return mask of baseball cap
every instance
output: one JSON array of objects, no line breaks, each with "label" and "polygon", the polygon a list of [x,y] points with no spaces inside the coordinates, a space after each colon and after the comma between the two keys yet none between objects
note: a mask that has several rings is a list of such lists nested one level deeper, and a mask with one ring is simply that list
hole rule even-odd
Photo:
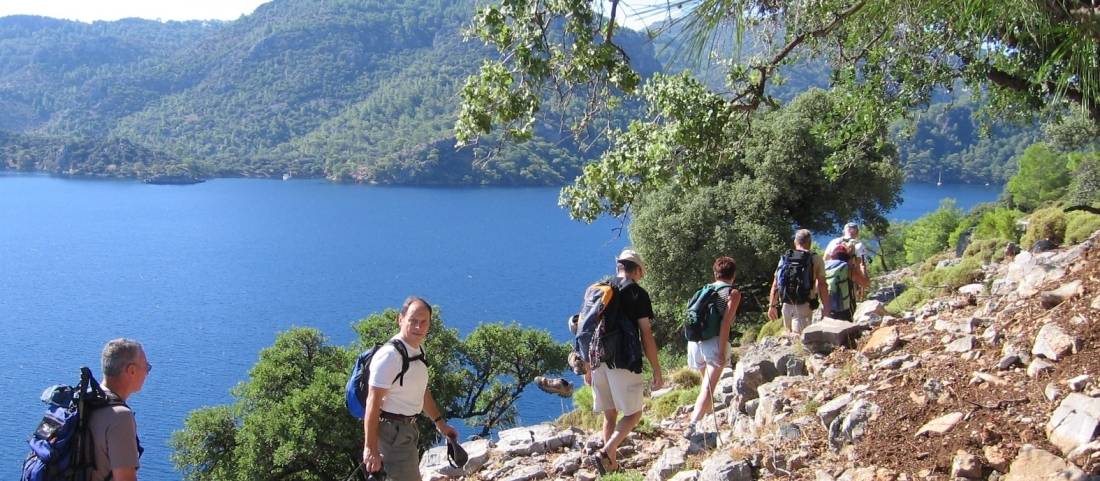
[{"label": "baseball cap", "polygon": [[615,261],[628,261],[638,265],[644,270],[645,266],[640,255],[634,250],[630,249],[624,249],[618,256]]},{"label": "baseball cap", "polygon": [[845,224],[844,229],[855,228],[855,229],[859,229],[860,227],[858,223],[854,222],[847,222],[849,223]]}]

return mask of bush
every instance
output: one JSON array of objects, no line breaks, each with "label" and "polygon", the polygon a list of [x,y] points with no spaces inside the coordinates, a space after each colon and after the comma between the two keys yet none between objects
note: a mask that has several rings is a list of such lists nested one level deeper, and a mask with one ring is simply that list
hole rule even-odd
[{"label": "bush", "polygon": [[1035,211],[1028,219],[1028,227],[1021,241],[1022,248],[1027,249],[1031,247],[1036,241],[1047,239],[1059,246],[1063,243],[1065,236],[1067,223],[1065,215],[1061,209],[1056,207],[1051,207]]},{"label": "bush", "polygon": [[931,292],[918,286],[911,286],[887,305],[886,310],[896,315],[900,315],[906,311],[911,311],[921,306],[926,301],[932,297]]},{"label": "bush", "polygon": [[698,397],[701,388],[697,386],[692,388],[674,390],[658,398],[651,398],[646,401],[648,405],[645,411],[646,417],[659,420],[663,420],[672,416],[680,406],[693,405]]},{"label": "bush", "polygon": [[1010,197],[1013,204],[1024,210],[1031,210],[1037,208],[1044,203],[1059,199],[1065,192],[1070,180],[1069,172],[1067,164],[1067,157],[1056,152],[1043,143],[1036,143],[1026,149],[1017,159],[1018,170],[1005,187],[1005,191]]},{"label": "bush", "polygon": [[769,337],[781,336],[784,332],[784,326],[781,318],[775,320],[771,320],[762,325],[757,335],[756,339],[759,340]]},{"label": "bush", "polygon": [[1100,201],[1100,152],[1093,152],[1082,154],[1069,154],[1071,164],[1074,164],[1074,170],[1066,198],[1066,202],[1071,205],[1093,205]]},{"label": "bush", "polygon": [[953,199],[945,199],[937,210],[918,219],[906,230],[904,243],[907,262],[912,264],[928,258],[946,249],[949,236],[955,230],[962,218],[962,211],[957,208]]},{"label": "bush", "polygon": [[982,278],[982,261],[974,257],[967,257],[957,265],[933,270],[919,277],[919,286],[929,289],[941,289],[946,292],[952,292],[964,285],[976,282]]},{"label": "bush", "polygon": [[696,387],[700,385],[702,381],[702,376],[697,370],[686,367],[682,367],[675,370],[671,371],[667,377],[668,381],[668,385],[678,388],[687,388]]},{"label": "bush", "polygon": [[1065,242],[1069,244],[1076,244],[1082,242],[1090,237],[1095,232],[1100,229],[1100,215],[1079,211],[1065,213],[1066,223]]},{"label": "bush", "polygon": [[1004,258],[1005,248],[1009,241],[999,238],[993,238],[991,239],[980,239],[971,242],[964,253],[964,257],[971,257],[979,259],[984,263],[998,262]]},{"label": "bush", "polygon": [[988,239],[1002,239],[1008,242],[1018,242],[1020,235],[1017,226],[1019,219],[1023,217],[1024,213],[1014,209],[1002,208],[997,208],[982,215],[976,226],[971,240]]},{"label": "bush", "polygon": [[603,415],[593,411],[593,394],[590,386],[585,385],[576,390],[573,395],[574,410],[562,415],[554,421],[554,424],[560,427],[578,427],[590,430],[598,430],[602,428]]},{"label": "bush", "polygon": [[621,470],[620,471],[614,472],[598,478],[603,481],[642,481],[644,477],[641,472]]}]

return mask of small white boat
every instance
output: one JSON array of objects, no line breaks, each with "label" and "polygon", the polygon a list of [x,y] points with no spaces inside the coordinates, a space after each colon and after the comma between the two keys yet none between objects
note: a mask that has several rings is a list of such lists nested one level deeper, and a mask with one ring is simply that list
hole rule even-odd
[{"label": "small white boat", "polygon": [[292,177],[293,176],[289,173],[284,173],[282,176],[282,180],[286,181],[291,179]]}]

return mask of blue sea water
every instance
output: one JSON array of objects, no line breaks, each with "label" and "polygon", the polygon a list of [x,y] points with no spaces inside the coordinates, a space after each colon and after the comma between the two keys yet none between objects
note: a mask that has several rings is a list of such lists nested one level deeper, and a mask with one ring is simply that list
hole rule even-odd
[{"label": "blue sea water", "polygon": [[[156,481],[180,479],[170,464],[167,440],[193,408],[231,402],[229,390],[245,378],[260,349],[271,344],[277,332],[296,326],[318,327],[337,345],[353,341],[352,323],[370,313],[397,306],[408,294],[420,294],[442,307],[443,322],[465,334],[481,322],[502,320],[545,329],[565,341],[564,319],[576,309],[583,286],[612,270],[614,254],[629,243],[616,220],[603,220],[590,225],[572,221],[556,206],[557,188],[427,188],[338,185],[316,180],[279,181],[219,179],[192,186],[153,186],[127,181],[68,180],[42,176],[0,175],[0,393],[0,472],[13,479],[26,450],[24,442],[42,413],[38,395],[49,384],[75,382],[77,367],[89,364],[98,373],[98,352],[107,339],[123,336],[142,340],[154,369],[143,391],[131,398],[146,449],[140,479]],[[995,199],[1000,188],[910,185],[905,186],[905,203],[894,213],[898,219],[911,219],[935,208],[941,196],[954,196],[962,207]],[[522,424],[555,418],[567,407],[555,398],[531,388],[521,401]]]}]

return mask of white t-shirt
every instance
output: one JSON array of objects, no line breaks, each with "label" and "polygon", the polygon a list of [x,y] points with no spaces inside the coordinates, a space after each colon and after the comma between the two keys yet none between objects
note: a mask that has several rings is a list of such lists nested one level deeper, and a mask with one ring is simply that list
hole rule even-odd
[{"label": "white t-shirt", "polygon": [[[850,238],[838,237],[831,240],[824,251],[827,257],[830,257],[835,248],[840,242],[854,240]],[[859,240],[855,240],[855,253],[850,253],[853,257],[866,258],[866,250],[863,243]]]},{"label": "white t-shirt", "polygon": [[[390,413],[408,416],[418,415],[423,409],[423,400],[428,381],[428,371],[426,363],[419,361],[411,361],[402,383],[393,381],[400,373],[402,365],[402,356],[391,343],[387,341],[372,358],[370,366],[370,375],[368,383],[371,387],[386,388],[388,390],[382,401],[382,410]],[[414,349],[397,337],[393,337],[404,344],[410,358],[422,354],[422,349]]]}]

